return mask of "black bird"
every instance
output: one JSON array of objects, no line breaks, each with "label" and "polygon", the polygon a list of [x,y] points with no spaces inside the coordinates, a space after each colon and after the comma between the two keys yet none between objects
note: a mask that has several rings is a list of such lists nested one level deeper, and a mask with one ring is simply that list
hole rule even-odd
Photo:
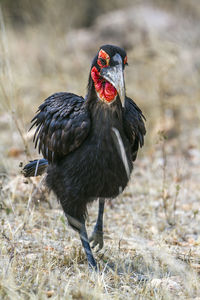
[{"label": "black bird", "polygon": [[[27,177],[41,175],[46,169],[47,173],[46,183],[48,187],[53,190],[61,204],[70,225],[79,232],[81,241],[85,251],[90,267],[97,268],[90,246],[89,241],[93,241],[93,247],[99,245],[100,250],[103,246],[103,215],[105,198],[113,198],[123,191],[127,184],[133,167],[133,162],[136,158],[139,147],[143,146],[145,132],[144,117],[142,112],[132,99],[126,96],[124,78],[124,69],[127,64],[127,56],[125,50],[119,47],[111,45],[103,45],[99,50],[92,63],[89,76],[87,94],[85,98],[71,93],[64,92],[56,93],[49,97],[41,104],[31,127],[36,126],[34,138],[35,145],[43,155],[44,159],[32,161],[24,167],[23,173]],[[87,211],[87,204],[93,201],[99,197],[99,210],[96,224],[92,236],[88,239],[85,223]]]}]

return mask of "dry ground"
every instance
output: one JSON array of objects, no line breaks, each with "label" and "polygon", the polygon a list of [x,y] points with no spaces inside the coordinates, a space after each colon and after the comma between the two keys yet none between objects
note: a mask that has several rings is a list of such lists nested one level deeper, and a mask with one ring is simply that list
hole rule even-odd
[{"label": "dry ground", "polygon": [[[95,256],[99,264],[100,272],[96,274],[90,272],[77,234],[68,227],[61,209],[54,196],[48,194],[43,185],[42,178],[25,180],[20,173],[19,162],[26,163],[28,159],[39,157],[31,142],[33,132],[27,133],[30,121],[39,104],[52,93],[65,90],[84,95],[91,59],[102,42],[108,40],[104,35],[102,19],[110,20],[106,26],[112,31],[120,12],[99,18],[91,30],[84,30],[85,38],[93,40],[94,31],[99,38],[100,42],[95,41],[90,48],[80,38],[80,30],[63,33],[52,30],[52,24],[48,23],[43,27],[37,26],[18,31],[4,23],[1,15],[1,28],[0,119],[0,159],[0,223],[0,299],[196,299],[200,298],[200,212],[199,208],[200,198],[199,182],[200,178],[199,79],[199,31],[194,17],[189,22],[185,15],[174,15],[166,11],[140,6],[139,15],[142,24],[142,16],[154,16],[154,26],[147,25],[145,30],[137,24],[137,28],[141,35],[134,40],[135,34],[123,23],[120,28],[131,32],[133,40],[127,44],[126,36],[122,32],[118,42],[127,45],[129,62],[126,74],[127,93],[141,106],[147,118],[147,131],[146,144],[137,161],[129,185],[123,194],[106,205],[105,214],[105,247]],[[97,214],[97,202],[89,206],[88,229],[91,234]],[[156,31],[160,16],[163,21]],[[175,16],[179,26],[172,22]],[[113,42],[117,43],[114,34]]]}]

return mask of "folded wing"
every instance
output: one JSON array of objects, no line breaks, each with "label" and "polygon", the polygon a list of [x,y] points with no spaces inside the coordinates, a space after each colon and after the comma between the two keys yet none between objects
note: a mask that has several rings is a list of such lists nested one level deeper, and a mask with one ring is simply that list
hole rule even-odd
[{"label": "folded wing", "polygon": [[131,98],[126,97],[125,101],[125,105],[123,113],[123,123],[125,132],[129,141],[131,145],[132,154],[132,158],[133,162],[136,159],[139,146],[142,147],[144,143],[144,136],[146,133],[145,125],[144,122],[145,118],[140,109]]},{"label": "folded wing", "polygon": [[85,102],[84,98],[71,93],[63,93],[54,94],[46,99],[42,105],[41,104],[36,115],[33,119],[31,128],[36,126],[36,129],[34,137],[35,147],[38,147],[39,153],[42,152],[43,156],[50,162],[53,162],[59,159],[78,148],[87,137],[90,129],[90,119],[89,114],[85,106]]}]

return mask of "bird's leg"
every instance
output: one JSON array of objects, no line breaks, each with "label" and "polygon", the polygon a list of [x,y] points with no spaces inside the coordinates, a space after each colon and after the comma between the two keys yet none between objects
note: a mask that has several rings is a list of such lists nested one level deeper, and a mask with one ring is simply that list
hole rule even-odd
[{"label": "bird's leg", "polygon": [[92,269],[97,270],[97,267],[96,262],[93,256],[90,246],[86,229],[85,224],[85,218],[81,217],[72,217],[71,215],[67,214],[66,214],[68,221],[68,222],[73,229],[79,232],[79,233],[83,248],[84,248],[87,258],[89,266]]},{"label": "bird's leg", "polygon": [[92,241],[93,243],[92,248],[97,247],[95,246],[99,245],[99,247],[98,251],[103,248],[103,217],[104,209],[105,199],[100,198],[99,201],[99,205],[98,216],[95,227],[94,228],[92,235],[89,240],[90,242]]},{"label": "bird's leg", "polygon": [[85,224],[85,222],[84,222],[81,227],[80,230],[79,235],[80,233],[80,238],[86,254],[89,266],[91,268],[95,270],[97,270],[97,265],[92,253],[89,242],[86,229]]}]

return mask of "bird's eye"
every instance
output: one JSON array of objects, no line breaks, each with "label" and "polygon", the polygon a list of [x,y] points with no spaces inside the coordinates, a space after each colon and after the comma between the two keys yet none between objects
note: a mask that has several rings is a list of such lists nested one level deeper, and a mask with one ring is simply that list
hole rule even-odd
[{"label": "bird's eye", "polygon": [[97,62],[100,67],[103,67],[107,65],[107,64],[106,60],[102,58],[98,58],[98,61]]},{"label": "bird's eye", "polygon": [[101,49],[98,54],[98,58],[97,62],[100,67],[103,68],[108,66],[110,61],[110,56],[102,49]]}]

